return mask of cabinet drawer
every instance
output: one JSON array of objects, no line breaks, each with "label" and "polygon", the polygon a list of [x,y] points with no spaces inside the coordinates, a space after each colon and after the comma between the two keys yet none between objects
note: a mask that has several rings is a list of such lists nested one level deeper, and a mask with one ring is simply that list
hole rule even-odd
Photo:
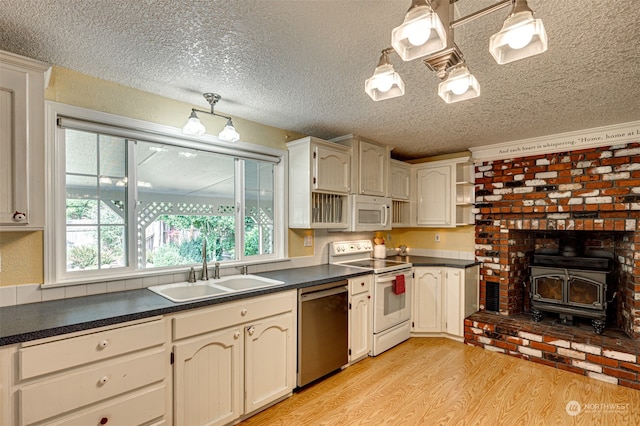
[{"label": "cabinet drawer", "polygon": [[173,318],[173,339],[175,340],[233,326],[269,316],[291,311],[295,308],[297,292],[293,290],[275,294],[231,302],[222,304],[214,307],[201,309],[195,312],[180,314]]},{"label": "cabinet drawer", "polygon": [[46,380],[30,385],[24,386],[19,392],[19,407],[21,424],[27,425],[80,408],[99,401],[163,380],[165,373],[165,364],[168,360],[163,349],[158,349],[143,355],[131,356],[115,361],[108,361],[97,366],[84,369],[53,379]]},{"label": "cabinet drawer", "polygon": [[[98,405],[85,412],[58,420],[47,424],[50,426],[76,426],[99,425],[103,424],[108,425],[144,425],[165,415],[165,394],[166,390],[164,385],[152,388],[132,396],[128,396],[111,402]],[[164,424],[164,420],[160,420],[156,425]]]},{"label": "cabinet drawer", "polygon": [[354,295],[366,292],[370,290],[372,282],[372,275],[365,275],[363,276],[357,277],[349,279],[350,295]]},{"label": "cabinet drawer", "polygon": [[18,354],[19,364],[19,376],[21,380],[81,365],[98,361],[150,347],[163,344],[165,339],[163,320],[159,320],[151,322],[109,330],[67,339],[60,340],[20,349]]}]

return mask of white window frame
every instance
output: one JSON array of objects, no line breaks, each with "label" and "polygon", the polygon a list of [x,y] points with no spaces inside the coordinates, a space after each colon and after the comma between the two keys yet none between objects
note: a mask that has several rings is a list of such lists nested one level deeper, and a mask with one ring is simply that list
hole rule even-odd
[{"label": "white window frame", "polygon": [[[187,271],[189,266],[162,268],[138,269],[135,259],[135,244],[136,225],[133,208],[129,208],[128,254],[129,266],[115,270],[100,269],[96,270],[67,272],[64,255],[56,255],[66,251],[65,214],[60,206],[65,197],[64,152],[64,142],[59,139],[65,132],[58,127],[58,119],[69,120],[79,120],[93,126],[95,132],[100,133],[101,126],[121,130],[131,140],[155,141],[200,150],[234,155],[243,158],[274,161],[274,254],[245,257],[241,247],[236,248],[236,261],[224,261],[224,265],[236,266],[286,260],[287,246],[287,176],[288,156],[287,151],[261,145],[244,142],[229,143],[211,135],[195,136],[184,135],[180,129],[168,126],[50,101],[45,101],[46,160],[44,255],[44,287],[52,287],[168,274]],[[239,241],[244,241],[244,212],[235,211],[241,236]],[[242,184],[244,177],[241,173],[235,184]]]}]

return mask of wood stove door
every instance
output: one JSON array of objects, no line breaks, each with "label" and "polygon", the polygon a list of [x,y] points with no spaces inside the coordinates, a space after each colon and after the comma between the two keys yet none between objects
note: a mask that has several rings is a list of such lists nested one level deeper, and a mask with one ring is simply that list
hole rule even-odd
[{"label": "wood stove door", "polygon": [[533,276],[532,295],[533,300],[543,302],[561,304],[563,303],[563,291],[565,276],[553,274],[553,275]]},{"label": "wood stove door", "polygon": [[605,308],[604,301],[604,295],[605,291],[603,282],[598,282],[584,277],[574,276],[572,275],[568,280],[566,300],[568,305],[589,309],[602,310]]}]

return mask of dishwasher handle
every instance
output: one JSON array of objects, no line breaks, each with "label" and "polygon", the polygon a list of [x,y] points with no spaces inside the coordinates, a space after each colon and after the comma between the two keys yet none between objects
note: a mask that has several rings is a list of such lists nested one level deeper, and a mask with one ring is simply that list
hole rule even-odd
[{"label": "dishwasher handle", "polygon": [[301,302],[304,302],[314,300],[339,294],[348,292],[348,286],[341,286],[339,287],[335,287],[330,289],[313,292],[303,294],[299,296]]}]

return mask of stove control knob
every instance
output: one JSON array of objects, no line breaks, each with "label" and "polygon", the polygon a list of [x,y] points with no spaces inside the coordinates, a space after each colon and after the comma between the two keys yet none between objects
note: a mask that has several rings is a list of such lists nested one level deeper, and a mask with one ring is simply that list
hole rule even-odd
[{"label": "stove control knob", "polygon": [[357,244],[357,249],[360,250],[361,249],[361,245],[359,244]]}]

